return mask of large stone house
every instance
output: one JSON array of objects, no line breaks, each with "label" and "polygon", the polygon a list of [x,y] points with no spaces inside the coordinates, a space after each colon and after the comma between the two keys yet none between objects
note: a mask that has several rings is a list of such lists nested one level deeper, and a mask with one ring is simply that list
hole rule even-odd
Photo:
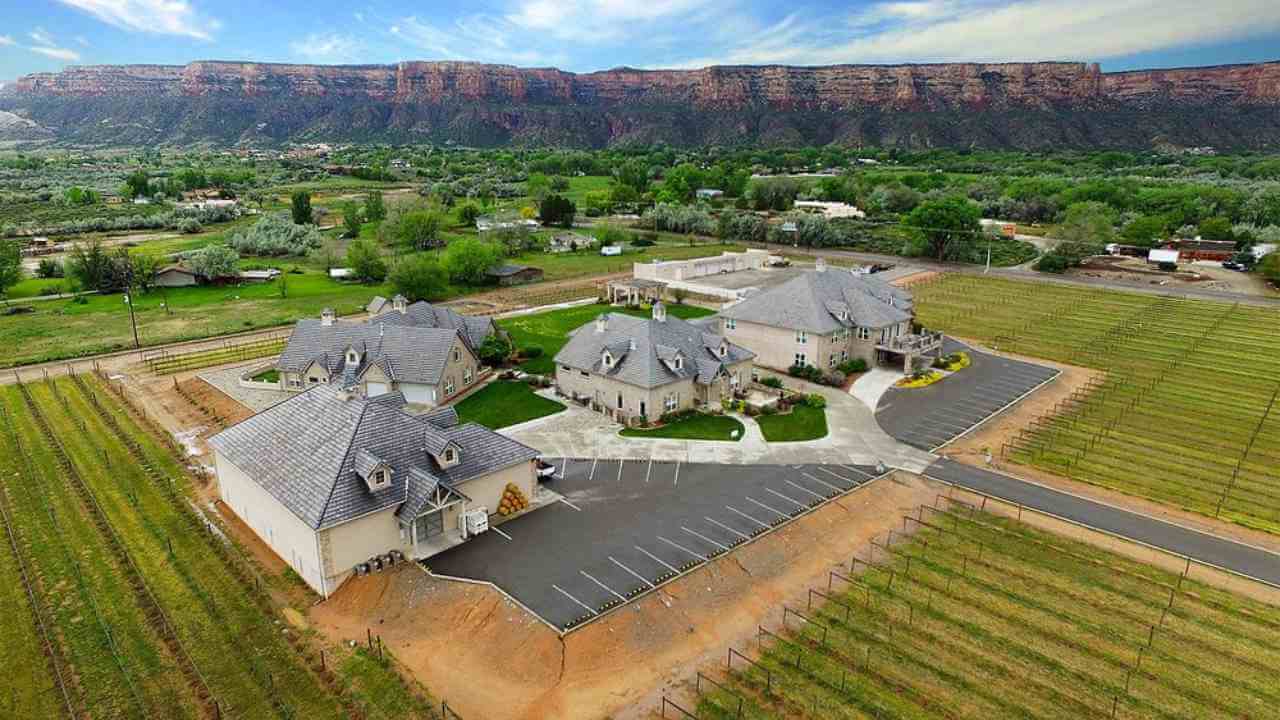
[{"label": "large stone house", "polygon": [[901,361],[908,370],[941,351],[940,333],[913,333],[914,308],[911,293],[869,275],[827,268],[820,263],[818,269],[751,296],[720,311],[720,330],[725,337],[755,353],[757,365],[783,371],[795,365],[832,369],[849,360],[860,358],[870,365]]},{"label": "large stone house", "polygon": [[685,321],[668,315],[663,303],[654,303],[651,317],[646,318],[614,313],[601,315],[594,321],[573,331],[567,344],[555,357],[557,389],[561,394],[584,402],[626,424],[655,420],[665,413],[706,406],[717,406],[751,379],[753,353],[708,328],[707,324]]},{"label": "large stone house", "polygon": [[398,551],[408,558],[425,558],[463,541],[458,515],[483,508],[486,514],[495,513],[507,484],[513,484],[530,499],[535,496],[537,451],[476,424],[459,425],[453,408],[439,408],[419,417],[405,412],[405,398],[397,392],[367,398],[354,386],[319,384],[227,429],[211,438],[221,499],[316,592],[328,598],[359,564]]},{"label": "large stone house", "polygon": [[280,374],[283,388],[299,392],[319,384],[340,383],[357,385],[365,396],[373,397],[390,392],[400,392],[410,404],[441,405],[476,383],[482,370],[476,349],[495,329],[489,318],[472,318],[423,302],[408,304],[399,296],[380,312],[365,322],[341,322],[327,309],[319,320],[309,319],[299,321],[275,366]]}]

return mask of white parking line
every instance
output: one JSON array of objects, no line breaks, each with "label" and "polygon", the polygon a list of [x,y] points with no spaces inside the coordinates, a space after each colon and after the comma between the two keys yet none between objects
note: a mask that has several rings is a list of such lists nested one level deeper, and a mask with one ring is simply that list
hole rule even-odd
[{"label": "white parking line", "polygon": [[644,482],[647,484],[649,480],[652,469],[653,462],[650,456],[648,463],[645,476]]},{"label": "white parking line", "polygon": [[640,546],[633,546],[636,550],[644,554],[656,562],[676,573],[680,572],[677,568],[664,561]]},{"label": "white parking line", "polygon": [[620,600],[624,602],[627,601],[625,597],[617,592],[594,577],[584,571],[580,570],[579,573],[603,589],[612,594]]},{"label": "white parking line", "polygon": [[764,490],[792,503],[802,508],[807,508],[807,505],[776,491],[769,487],[765,487]]},{"label": "white parking line", "polygon": [[[859,484],[858,480],[853,478],[849,478],[823,467],[818,467],[817,470],[828,474],[834,477],[854,484],[855,485]],[[861,473],[861,471],[849,468],[853,471]],[[868,479],[871,476],[867,475]]]},{"label": "white parking line", "polygon": [[625,463],[625,459],[619,460],[617,476],[615,481],[620,483],[621,476],[623,471],[623,467]]},{"label": "white parking line", "polygon": [[585,609],[593,615],[599,615],[599,612],[582,602],[572,595],[553,583],[552,587],[559,592],[581,607]]},{"label": "white parking line", "polygon": [[652,582],[651,582],[616,559],[611,556],[607,556],[609,560],[623,570],[639,580],[651,589],[655,587]]},{"label": "white parking line", "polygon": [[846,492],[849,488],[842,488],[828,483],[808,473],[802,472],[801,474],[813,481],[830,489],[835,492],[842,493]]},{"label": "white parking line", "polygon": [[680,469],[680,462],[681,461],[677,460],[673,482],[674,485],[678,485],[678,481]]},{"label": "white parking line", "polygon": [[791,517],[783,512],[762,503],[749,496],[744,496],[745,499],[750,502],[783,517]]},{"label": "white parking line", "polygon": [[874,477],[874,474],[863,470],[855,466],[846,464],[840,466],[841,468],[857,474],[867,479]]},{"label": "white parking line", "polygon": [[573,509],[577,511],[581,512],[581,508],[577,506],[563,497],[559,497],[559,501],[567,505]]},{"label": "white parking line", "polygon": [[704,519],[713,524],[738,536],[744,540],[749,539],[749,536],[731,527],[719,522],[708,516],[704,516]]},{"label": "white parking line", "polygon": [[762,528],[767,529],[771,526],[735,508],[725,505],[726,509],[757,524]]},{"label": "white parking line", "polygon": [[707,560],[706,556],[699,554],[672,541],[661,536],[657,536],[658,539],[681,550],[698,559],[701,561]]},{"label": "white parking line", "polygon": [[588,480],[594,480],[594,475],[598,462],[598,456],[593,458],[592,463],[591,469]]},{"label": "white parking line", "polygon": [[681,529],[687,533],[722,550],[727,552],[730,548],[686,527],[682,526]]},{"label": "white parking line", "polygon": [[496,533],[503,537],[508,541],[512,541],[512,537],[505,532],[500,529],[496,527],[491,526],[490,529]]},{"label": "white parking line", "polygon": [[793,487],[811,495],[821,500],[827,500],[827,497],[793,482],[789,479],[784,479],[785,482]]}]

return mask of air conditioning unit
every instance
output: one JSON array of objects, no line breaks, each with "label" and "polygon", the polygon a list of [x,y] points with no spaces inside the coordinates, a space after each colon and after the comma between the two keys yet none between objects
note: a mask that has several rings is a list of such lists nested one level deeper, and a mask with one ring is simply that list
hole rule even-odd
[{"label": "air conditioning unit", "polygon": [[463,537],[466,538],[483,533],[489,529],[487,509],[482,507],[463,512],[459,516],[459,529]]}]

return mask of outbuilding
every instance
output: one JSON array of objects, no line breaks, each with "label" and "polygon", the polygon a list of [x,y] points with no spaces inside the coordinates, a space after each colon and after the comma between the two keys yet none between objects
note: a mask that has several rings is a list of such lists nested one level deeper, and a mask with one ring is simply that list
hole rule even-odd
[{"label": "outbuilding", "polygon": [[198,285],[201,279],[196,273],[181,265],[170,265],[161,268],[154,273],[153,284],[157,287],[188,287]]},{"label": "outbuilding", "polygon": [[520,285],[543,280],[544,271],[539,268],[529,266],[509,264],[502,264],[487,270],[487,276],[501,286],[507,286]]}]

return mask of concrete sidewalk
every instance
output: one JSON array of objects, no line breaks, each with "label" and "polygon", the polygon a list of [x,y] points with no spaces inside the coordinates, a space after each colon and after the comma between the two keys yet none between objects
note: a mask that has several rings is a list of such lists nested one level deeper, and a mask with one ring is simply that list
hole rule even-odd
[{"label": "concrete sidewalk", "polygon": [[[919,473],[935,459],[932,455],[899,443],[880,428],[871,409],[841,389],[805,384],[804,392],[822,394],[827,400],[828,435],[820,440],[786,443],[766,443],[753,419],[743,418],[746,434],[739,442],[726,442],[628,438],[617,434],[623,428],[603,415],[569,402],[567,411],[500,431],[519,441],[538,449],[546,456],[604,458],[647,459],[740,465],[745,464],[860,464],[874,466],[880,463]],[[565,403],[547,389],[541,393]]]}]

